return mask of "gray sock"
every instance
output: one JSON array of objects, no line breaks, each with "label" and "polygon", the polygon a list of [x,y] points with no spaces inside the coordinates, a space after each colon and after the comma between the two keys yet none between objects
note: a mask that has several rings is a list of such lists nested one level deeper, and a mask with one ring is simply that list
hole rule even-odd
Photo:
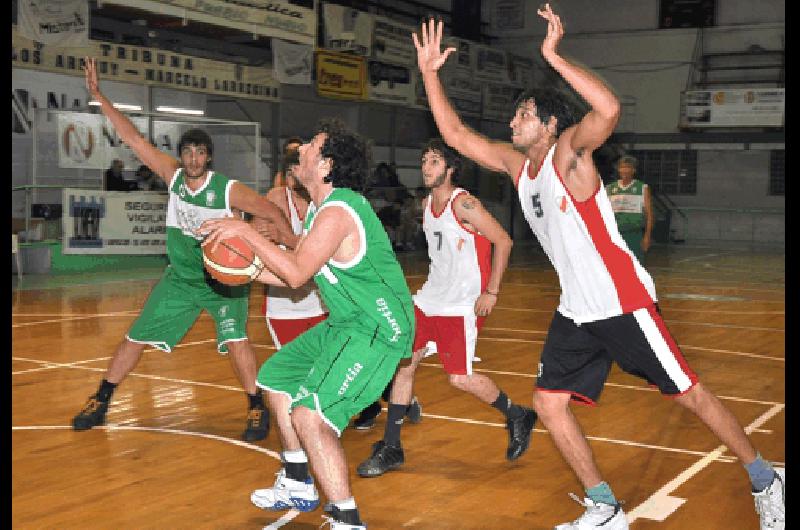
[{"label": "gray sock", "polygon": [[775,473],[771,465],[765,461],[759,453],[757,453],[756,459],[751,463],[744,466],[748,473],[752,484],[752,488],[754,492],[758,492],[762,491],[770,485],[774,479]]}]

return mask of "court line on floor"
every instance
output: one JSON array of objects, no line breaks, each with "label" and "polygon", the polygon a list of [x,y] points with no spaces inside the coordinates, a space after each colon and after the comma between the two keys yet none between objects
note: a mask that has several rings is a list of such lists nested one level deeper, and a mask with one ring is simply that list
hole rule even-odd
[{"label": "court line on floor", "polygon": [[[529,373],[497,370],[482,368],[472,367],[473,372],[477,372],[490,374],[523,377],[532,379],[537,377],[534,373]],[[716,395],[717,398],[726,400],[746,403],[750,403],[767,406],[772,406],[782,404],[778,402],[758,400],[747,398],[743,398],[728,396]],[[641,391],[659,393],[659,389],[646,386],[640,386],[609,382],[607,381],[605,386]],[[418,365],[428,367],[441,368],[442,364],[436,363],[422,362]]]},{"label": "court line on floor", "polygon": [[[204,438],[216,441],[219,441],[265,454],[279,461],[280,463],[281,458],[279,453],[269,449],[247,442],[212,434],[193,431],[184,431],[175,429],[139,426],[115,425],[94,426],[94,430],[119,431],[136,431],[162,433]],[[296,510],[290,510],[274,522],[264,527],[264,530],[276,530],[292,521],[300,513]],[[72,426],[12,426],[12,431],[55,430],[71,430]]]},{"label": "court line on floor", "polygon": [[[779,362],[785,362],[785,357],[774,357],[766,355],[747,352],[693,346],[684,344],[678,344],[679,348],[685,350],[706,351],[716,353],[724,353],[732,355]],[[530,343],[539,344],[544,344],[544,341],[539,340],[511,338],[491,337],[480,337],[479,335],[478,340],[484,340],[500,342]]]},{"label": "court line on floor", "polygon": [[[661,308],[663,312],[698,312],[724,314],[759,315],[783,315],[786,311],[740,311],[718,310],[710,310],[702,308],[681,308],[668,305]],[[535,312],[554,313],[555,309],[520,308],[501,306],[495,306],[495,310],[499,309],[504,310],[526,312]],[[699,300],[683,300],[681,301],[700,302],[706,302]],[[674,303],[671,300],[669,304]]]},{"label": "court line on floor", "polygon": [[[669,495],[717,459],[718,461],[728,449],[726,445],[720,445],[697,462],[682,472],[674,479],[655,492],[647,499],[630,511],[627,515],[628,522],[633,523],[636,519],[644,517],[662,521],[678,508],[684,502],[676,502],[677,499]],[[775,405],[748,425],[744,430],[747,434],[751,434],[753,430],[758,428],[784,409],[784,405]],[[657,513],[659,517],[648,517],[648,513]],[[779,466],[784,467],[785,463],[775,463]]]},{"label": "court line on floor", "polygon": [[[72,321],[84,320],[101,317],[108,317],[131,316],[131,311],[122,312],[99,314],[92,314],[80,316],[73,316],[64,318],[22,323],[12,324],[12,328],[24,327],[42,324],[55,323],[60,323]],[[17,316],[25,316],[23,315],[16,315],[12,314],[12,317]]]},{"label": "court line on floor", "polygon": [[[594,441],[639,448],[698,456],[708,457],[711,453],[704,451],[698,451],[637,442],[626,440],[622,440],[605,437],[586,435],[586,439]],[[433,414],[426,412],[421,415],[427,418],[441,419],[458,423],[506,428],[505,423],[500,423],[456,417],[445,415]],[[739,462],[736,457],[719,455],[712,459],[727,463]],[[534,428],[533,432],[549,434],[547,429]],[[771,462],[776,465],[784,465],[784,462]],[[384,408],[382,410],[388,414],[388,409]]]}]

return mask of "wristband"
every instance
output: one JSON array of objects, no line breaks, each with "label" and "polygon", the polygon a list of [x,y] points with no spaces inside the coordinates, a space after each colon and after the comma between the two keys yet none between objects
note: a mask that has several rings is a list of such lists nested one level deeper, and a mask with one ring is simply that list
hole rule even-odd
[{"label": "wristband", "polygon": [[499,291],[497,292],[492,292],[487,289],[486,291],[485,289],[485,293],[488,294],[495,296],[497,296],[499,295]]}]

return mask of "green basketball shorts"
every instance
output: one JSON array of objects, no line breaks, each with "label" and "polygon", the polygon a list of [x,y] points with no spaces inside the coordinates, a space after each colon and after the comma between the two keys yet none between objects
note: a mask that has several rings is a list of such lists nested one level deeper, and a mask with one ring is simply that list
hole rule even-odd
[{"label": "green basketball shorts", "polygon": [[395,351],[381,343],[373,341],[373,334],[367,334],[357,329],[332,326],[329,322],[324,321],[305,332],[279,350],[262,365],[257,376],[257,385],[268,391],[286,394],[292,399],[290,407],[304,406],[317,412],[325,422],[340,436],[352,417],[378,399],[393,376],[404,351]]},{"label": "green basketball shorts", "polygon": [[169,352],[183,337],[195,322],[204,308],[212,316],[216,324],[217,348],[220,353],[227,353],[226,342],[247,340],[246,328],[249,300],[249,285],[232,287],[217,284],[213,285],[203,282],[190,282],[180,279],[169,266],[162,277],[151,292],[140,314],[131,327],[126,337],[129,341],[148,344],[163,351]]}]

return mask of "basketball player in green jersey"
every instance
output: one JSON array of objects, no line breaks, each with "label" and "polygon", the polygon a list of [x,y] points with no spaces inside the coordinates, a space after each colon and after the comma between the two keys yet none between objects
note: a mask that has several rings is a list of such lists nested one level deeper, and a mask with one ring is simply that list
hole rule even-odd
[{"label": "basketball player in green jersey", "polygon": [[628,247],[643,266],[646,253],[651,245],[651,236],[653,225],[653,214],[651,202],[651,192],[648,185],[633,177],[636,171],[637,161],[634,157],[627,155],[620,158],[617,164],[617,172],[620,178],[606,186],[606,191],[611,203],[619,231]]},{"label": "basketball player in green jersey", "polygon": [[308,470],[309,463],[328,502],[326,507],[333,530],[364,529],[351,492],[347,462],[339,438],[351,418],[380,396],[402,359],[410,359],[414,333],[414,311],[409,289],[383,226],[367,200],[353,189],[361,189],[368,165],[364,142],[337,121],[323,122],[313,139],[299,148],[300,163],[295,174],[308,191],[313,202],[306,217],[304,234],[294,251],[283,251],[245,222],[230,219],[206,220],[200,232],[208,235],[205,245],[216,245],[219,240],[233,236],[245,238],[268,267],[258,279],[266,284],[298,287],[313,277],[329,313],[328,318],[287,344],[261,366],[257,384],[264,389],[280,432],[283,466],[274,487],[254,491],[250,500],[261,509],[311,511],[319,505],[319,498]]},{"label": "basketball player in green jersey", "polygon": [[167,253],[170,263],[160,280],[151,292],[140,314],[115,352],[97,392],[91,396],[81,412],[73,418],[73,429],[80,431],[104,424],[111,397],[116,387],[137,364],[145,348],[149,346],[169,353],[194,323],[204,308],[215,319],[218,352],[229,354],[234,372],[247,394],[249,406],[246,429],[242,436],[247,441],[261,440],[267,436],[269,424],[261,393],[255,383],[257,370],[255,354],[247,339],[246,326],[248,316],[249,286],[229,287],[210,280],[205,274],[199,237],[194,231],[205,219],[232,216],[234,209],[272,220],[278,228],[278,234],[291,234],[291,228],[280,210],[253,190],[210,169],[213,150],[211,138],[202,130],[192,129],[183,134],[178,145],[179,160],[159,150],[141,135],[130,120],[114,107],[99,89],[95,59],[87,57],[85,69],[86,84],[91,97],[101,104],[101,110],[111,122],[119,136],[150,169],[166,182],[169,190],[167,217]]}]

